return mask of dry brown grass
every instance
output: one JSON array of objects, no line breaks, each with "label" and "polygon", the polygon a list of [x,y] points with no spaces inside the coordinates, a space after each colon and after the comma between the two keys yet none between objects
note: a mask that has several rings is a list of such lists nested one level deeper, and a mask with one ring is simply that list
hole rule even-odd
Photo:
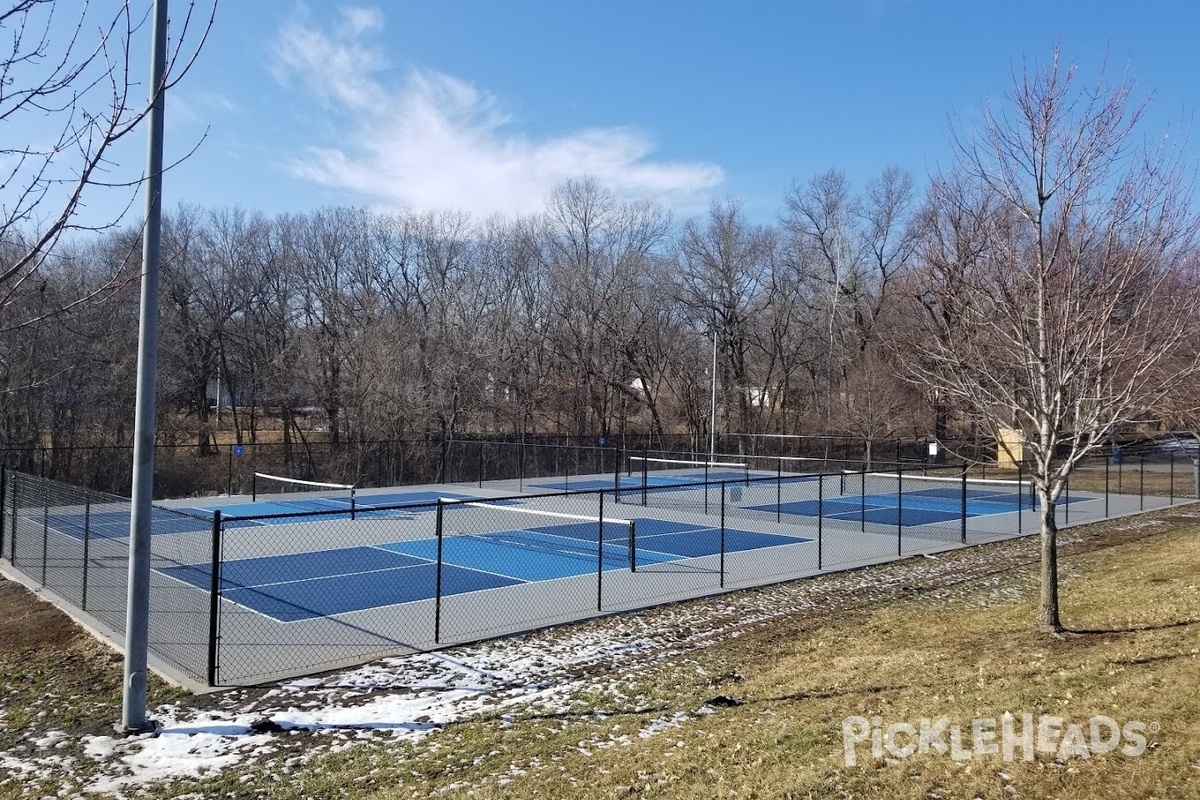
[{"label": "dry brown grass", "polygon": [[[504,728],[475,722],[444,733],[455,763],[417,756],[422,783],[383,791],[381,797],[406,797],[434,790],[451,797],[717,797],[1060,798],[1200,796],[1200,550],[1199,527],[1184,522],[1171,533],[1067,559],[1063,617],[1078,632],[1056,639],[1033,631],[1035,593],[1029,569],[945,602],[922,598],[814,622],[811,617],[777,623],[661,669],[650,678],[652,710],[640,712],[608,707],[562,719],[527,716]],[[1033,762],[981,755],[963,762],[932,753],[901,759],[872,759],[869,744],[858,746],[859,765],[848,768],[843,757],[842,720],[851,715],[880,716],[885,724],[945,716],[967,730],[973,719],[1006,713],[1052,714],[1085,725],[1094,714],[1155,724],[1145,753],[1136,757],[1112,754],[1062,760],[1041,753]],[[683,724],[642,740],[636,734],[648,721],[681,712],[689,715]],[[735,696],[743,705],[696,714],[705,701],[720,693]]]}]

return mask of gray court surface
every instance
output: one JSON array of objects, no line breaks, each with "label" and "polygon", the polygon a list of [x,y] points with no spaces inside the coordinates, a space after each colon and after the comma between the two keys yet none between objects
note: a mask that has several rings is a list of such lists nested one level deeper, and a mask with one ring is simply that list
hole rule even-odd
[{"label": "gray court surface", "polygon": [[[330,670],[388,655],[421,651],[750,587],[1036,533],[1039,514],[1019,499],[1006,506],[982,498],[960,505],[955,484],[909,484],[894,507],[887,504],[888,480],[871,483],[787,475],[698,487],[664,484],[644,493],[631,486],[571,494],[546,490],[552,479],[363,490],[354,519],[347,511],[259,519],[237,513],[249,497],[163,502],[152,548],[151,648],[155,660],[194,685],[205,684],[212,666],[217,685],[245,684]],[[119,536],[120,519],[129,509],[115,503],[108,507],[22,508],[4,522],[16,531],[10,564],[119,636],[123,618],[128,543]],[[1075,492],[1057,510],[1061,527],[1167,506],[1168,498]],[[216,544],[221,568],[218,597],[212,594],[213,527],[195,511],[218,506],[235,520],[224,527]],[[113,529],[87,540],[86,569],[81,569],[78,515],[99,515]],[[577,543],[550,549],[530,536],[569,525],[583,526]],[[587,521],[604,515],[604,543],[588,542]],[[259,504],[296,503],[296,494],[258,498]],[[634,546],[625,546],[625,520],[640,532]],[[435,555],[439,516],[444,558]],[[408,492],[422,502],[394,502]],[[613,475],[572,478],[608,482]],[[312,506],[317,493],[298,501]],[[452,500],[437,509],[438,496]],[[961,506],[967,514],[946,515]]]}]

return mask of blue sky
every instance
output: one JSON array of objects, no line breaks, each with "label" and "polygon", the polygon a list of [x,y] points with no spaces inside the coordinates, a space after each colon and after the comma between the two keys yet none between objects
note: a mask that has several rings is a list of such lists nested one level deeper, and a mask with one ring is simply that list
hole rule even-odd
[{"label": "blue sky", "polygon": [[[456,0],[351,4],[273,0],[223,0],[208,44],[191,74],[168,99],[168,154],[184,152],[208,128],[200,150],[166,179],[166,205],[241,206],[278,214],[343,204],[381,208],[457,208],[479,214],[537,211],[552,186],[573,175],[593,174],[623,197],[656,197],[683,217],[703,210],[712,199],[738,196],[753,219],[773,221],[789,184],[836,166],[858,185],[895,163],[922,178],[949,163],[948,122],[970,127],[984,102],[998,103],[1022,59],[1046,60],[1056,40],[1090,81],[1106,54],[1111,76],[1134,75],[1138,96],[1156,95],[1144,132],[1159,137],[1174,120],[1191,129],[1200,93],[1200,2],[845,0],[840,2],[607,0],[603,2]],[[1187,142],[1188,158],[1200,159],[1200,144]]]}]

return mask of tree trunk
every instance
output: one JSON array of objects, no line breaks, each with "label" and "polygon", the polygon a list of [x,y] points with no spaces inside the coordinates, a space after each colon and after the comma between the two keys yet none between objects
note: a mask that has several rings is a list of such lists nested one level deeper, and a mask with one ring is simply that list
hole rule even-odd
[{"label": "tree trunk", "polygon": [[1049,500],[1047,494],[1039,492],[1041,507],[1041,596],[1038,618],[1039,626],[1043,631],[1050,633],[1061,633],[1064,629],[1061,623],[1059,611],[1057,560],[1057,527],[1055,517],[1055,504]]}]

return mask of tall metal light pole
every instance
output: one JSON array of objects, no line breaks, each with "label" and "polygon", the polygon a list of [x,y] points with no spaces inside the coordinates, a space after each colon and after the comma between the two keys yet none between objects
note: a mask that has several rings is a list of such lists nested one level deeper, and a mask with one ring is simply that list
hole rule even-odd
[{"label": "tall metal light pole", "polygon": [[717,348],[718,334],[716,320],[716,311],[714,305],[713,328],[713,337],[711,387],[710,432],[710,452],[709,461],[714,463],[717,437],[716,430],[717,386]]},{"label": "tall metal light pole", "polygon": [[147,718],[147,681],[151,520],[153,492],[155,424],[155,391],[160,253],[164,99],[167,19],[167,0],[154,0],[151,60],[149,135],[141,292],[132,489],[132,510],[130,527],[123,702],[121,729],[130,734],[151,731],[157,726]]}]

